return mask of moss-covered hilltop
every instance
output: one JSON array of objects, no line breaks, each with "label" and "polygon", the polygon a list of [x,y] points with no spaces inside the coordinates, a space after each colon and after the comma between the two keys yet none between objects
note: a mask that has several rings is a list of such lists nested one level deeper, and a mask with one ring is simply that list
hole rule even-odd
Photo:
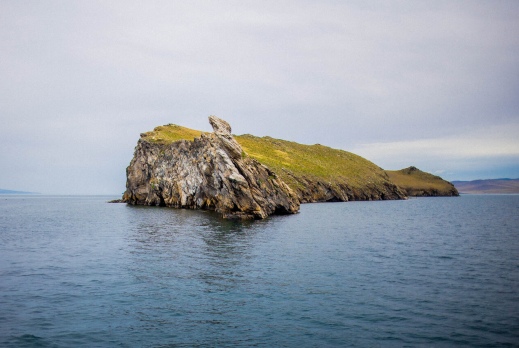
[{"label": "moss-covered hilltop", "polygon": [[390,179],[403,190],[409,196],[427,197],[442,196],[459,196],[459,193],[452,183],[444,180],[440,177],[422,171],[412,166],[404,169],[393,171],[386,171]]},{"label": "moss-covered hilltop", "polygon": [[[391,181],[385,171],[373,163],[361,157],[346,151],[333,149],[322,145],[305,145],[293,142],[267,137],[259,137],[248,135],[233,136],[243,149],[242,157],[254,159],[266,166],[278,176],[295,192],[302,203],[309,202],[338,201],[369,200],[406,199],[406,194]],[[141,140],[152,143],[163,144],[171,144],[180,140],[187,140],[191,141],[201,136],[203,132],[171,124],[157,127],[153,131],[141,134]]]}]

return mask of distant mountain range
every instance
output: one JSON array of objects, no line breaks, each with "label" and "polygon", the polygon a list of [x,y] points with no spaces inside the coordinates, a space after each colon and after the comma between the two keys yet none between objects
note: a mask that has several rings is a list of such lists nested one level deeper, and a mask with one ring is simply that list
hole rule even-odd
[{"label": "distant mountain range", "polygon": [[0,189],[0,194],[38,194],[34,192],[19,191],[9,190],[4,189]]},{"label": "distant mountain range", "polygon": [[483,180],[463,181],[452,181],[452,183],[460,193],[477,194],[519,194],[519,179],[513,179],[503,178],[501,179],[487,179]]}]

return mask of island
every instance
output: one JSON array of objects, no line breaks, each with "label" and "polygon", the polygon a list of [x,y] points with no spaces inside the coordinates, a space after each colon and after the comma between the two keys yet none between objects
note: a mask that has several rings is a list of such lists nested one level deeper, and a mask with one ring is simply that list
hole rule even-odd
[{"label": "island", "polygon": [[126,170],[127,177],[126,190],[122,198],[123,202],[135,205],[153,205],[180,208],[215,210],[225,218],[244,219],[262,219],[273,214],[293,214],[298,212],[301,203],[320,202],[341,202],[361,200],[388,200],[405,199],[412,194],[406,186],[400,187],[391,179],[392,172],[384,170],[370,161],[352,153],[317,144],[308,145],[267,137],[257,137],[249,134],[238,136],[232,135],[231,126],[225,121],[215,116],[210,116],[209,121],[214,130],[211,134],[172,124],[156,127],[153,131],[142,133],[135,149],[134,156]]}]

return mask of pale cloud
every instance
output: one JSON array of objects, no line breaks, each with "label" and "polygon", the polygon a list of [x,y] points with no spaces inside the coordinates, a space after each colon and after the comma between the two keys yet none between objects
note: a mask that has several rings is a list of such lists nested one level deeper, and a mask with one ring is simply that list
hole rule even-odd
[{"label": "pale cloud", "polygon": [[[363,154],[386,169],[409,165],[421,156],[429,160],[430,170],[454,171],[456,163],[441,165],[448,159],[456,158],[465,169],[482,172],[485,166],[508,169],[517,158],[516,123],[519,117],[519,4],[515,1],[484,2],[476,1],[422,1],[404,2],[372,1],[259,1],[145,1],[96,1],[80,2],[7,0],[0,2],[0,110],[2,150],[0,162],[9,164],[13,171],[0,170],[0,188],[40,191],[42,185],[60,193],[119,192],[124,188],[124,172],[139,134],[161,124],[174,123],[208,131],[207,115],[215,114],[231,122],[235,134],[267,135],[310,144],[319,143]],[[62,177],[63,167],[72,174]],[[54,171],[48,162],[62,169]]]},{"label": "pale cloud", "polygon": [[[405,141],[363,144],[350,150],[367,158],[387,169],[399,169],[412,165],[439,174],[447,174],[451,176],[457,173],[463,173],[470,169],[474,169],[474,163],[486,164],[492,167],[500,159],[505,162],[505,167],[519,168],[519,143],[517,135],[519,134],[519,123],[513,123],[505,125],[492,126],[471,131],[454,136],[441,136],[437,138],[418,139]],[[436,167],[448,165],[447,169],[440,169]]]},{"label": "pale cloud", "polygon": [[365,144],[353,149],[353,152],[363,155],[369,158],[380,158],[392,155],[393,156],[412,158],[418,155],[424,155],[449,158],[475,158],[489,156],[514,156],[519,155],[519,148],[518,144],[505,139],[491,139],[471,138],[466,136],[463,138],[448,138],[426,139],[407,141]]}]

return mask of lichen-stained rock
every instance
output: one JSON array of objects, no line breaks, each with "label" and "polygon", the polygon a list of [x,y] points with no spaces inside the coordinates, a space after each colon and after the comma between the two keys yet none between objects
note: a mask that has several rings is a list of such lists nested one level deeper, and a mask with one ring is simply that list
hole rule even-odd
[{"label": "lichen-stained rock", "polygon": [[231,128],[228,123],[214,116],[210,116],[209,120],[215,133],[204,134],[192,141],[181,140],[168,144],[150,142],[143,138],[139,139],[133,158],[127,169],[127,188],[122,200],[130,204],[167,206],[179,208],[206,209],[214,210],[222,214],[224,218],[261,219],[273,214],[289,214],[298,212],[300,203],[295,193],[270,169],[245,155],[241,147],[231,135]]}]

